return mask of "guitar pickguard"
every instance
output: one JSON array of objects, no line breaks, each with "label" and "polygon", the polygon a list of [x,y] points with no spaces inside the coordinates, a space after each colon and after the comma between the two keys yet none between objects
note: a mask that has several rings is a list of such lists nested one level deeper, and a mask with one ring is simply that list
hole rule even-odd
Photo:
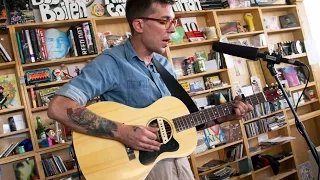
[{"label": "guitar pickguard", "polygon": [[140,164],[146,165],[151,163],[154,162],[159,155],[165,152],[173,152],[178,150],[179,148],[179,143],[172,137],[166,144],[162,144],[159,151],[150,152],[144,151],[139,151],[139,161],[142,163]]}]

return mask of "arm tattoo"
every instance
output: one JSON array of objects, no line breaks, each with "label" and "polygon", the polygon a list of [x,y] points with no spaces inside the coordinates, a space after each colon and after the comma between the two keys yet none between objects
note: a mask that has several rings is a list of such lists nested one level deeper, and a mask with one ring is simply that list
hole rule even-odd
[{"label": "arm tattoo", "polygon": [[74,109],[70,108],[67,109],[67,114],[70,120],[71,120],[76,124],[86,129],[88,134],[99,136],[114,137],[114,132],[116,132],[118,128],[116,124],[113,122],[104,118],[100,117],[97,115],[93,113],[84,107],[78,107]]},{"label": "arm tattoo", "polygon": [[136,132],[138,128],[139,130],[139,127],[137,126],[133,126],[133,131]]}]

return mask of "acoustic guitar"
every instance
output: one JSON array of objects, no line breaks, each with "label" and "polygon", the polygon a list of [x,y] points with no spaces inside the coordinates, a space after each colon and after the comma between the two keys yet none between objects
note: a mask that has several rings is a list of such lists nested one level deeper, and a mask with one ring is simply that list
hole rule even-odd
[{"label": "acoustic guitar", "polygon": [[[145,178],[157,162],[163,159],[170,158],[186,157],[192,153],[196,147],[197,143],[197,137],[196,126],[203,124],[211,120],[228,115],[233,113],[233,107],[232,102],[222,104],[190,114],[183,102],[176,98],[171,96],[162,98],[145,108],[134,108],[114,102],[101,102],[88,106],[88,109],[100,116],[110,120],[130,125],[139,125],[150,126],[159,128],[158,137],[157,141],[161,142],[160,151],[149,152],[133,150],[118,141],[86,135],[81,133],[73,132],[73,141],[77,158],[82,172],[87,180],[139,180]],[[266,101],[263,93],[259,93],[245,98],[245,101],[252,105],[256,105]]]}]

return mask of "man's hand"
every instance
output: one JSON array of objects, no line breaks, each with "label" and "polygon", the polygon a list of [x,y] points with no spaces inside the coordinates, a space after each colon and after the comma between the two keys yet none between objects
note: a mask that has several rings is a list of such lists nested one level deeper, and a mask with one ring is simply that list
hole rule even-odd
[{"label": "man's hand", "polygon": [[[246,103],[244,103],[240,100],[242,100],[241,96],[236,96],[234,102],[234,113],[230,115],[225,116],[217,119],[217,122],[222,123],[233,120],[239,120],[243,118],[247,113],[253,110],[253,108],[250,104]],[[208,127],[215,125],[215,123],[211,121],[206,124],[207,128]]]},{"label": "man's hand", "polygon": [[156,137],[156,133],[158,130],[157,128],[142,126],[138,126],[122,125],[122,126],[119,130],[119,134],[120,136],[118,137],[119,141],[131,148],[138,150],[149,151],[158,151],[160,148],[160,143],[156,141],[157,135]]}]

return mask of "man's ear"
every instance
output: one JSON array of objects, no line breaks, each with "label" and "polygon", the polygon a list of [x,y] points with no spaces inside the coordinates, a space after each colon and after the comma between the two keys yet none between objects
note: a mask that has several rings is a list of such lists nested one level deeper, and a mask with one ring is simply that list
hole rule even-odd
[{"label": "man's ear", "polygon": [[136,19],[132,22],[134,30],[138,33],[142,33],[143,32],[143,28],[144,24],[142,23],[144,23],[142,19]]}]

